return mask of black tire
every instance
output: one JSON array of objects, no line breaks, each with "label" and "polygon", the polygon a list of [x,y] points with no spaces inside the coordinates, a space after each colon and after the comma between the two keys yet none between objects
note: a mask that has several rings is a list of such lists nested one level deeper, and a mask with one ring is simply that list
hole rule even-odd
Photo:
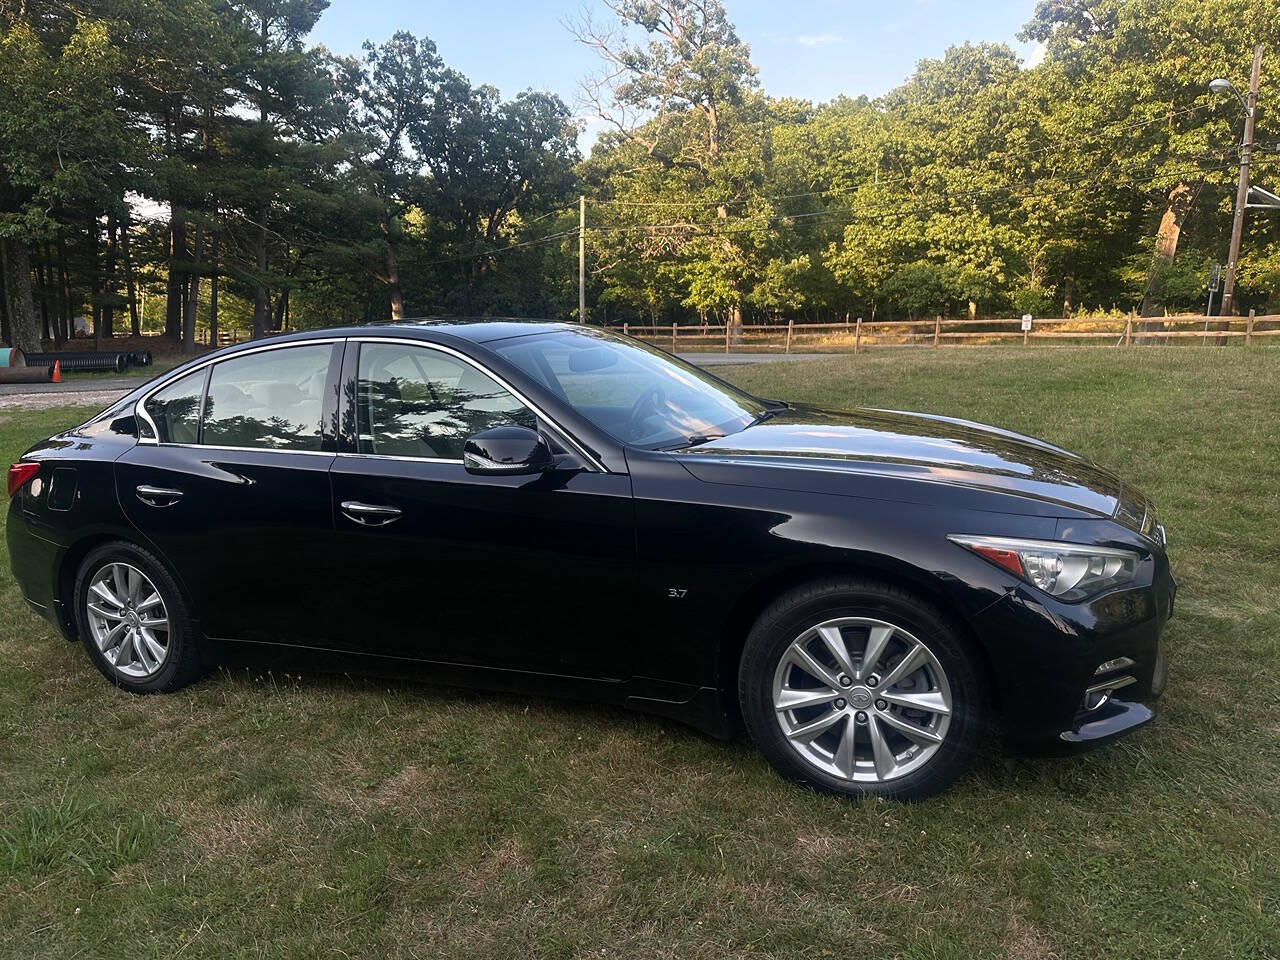
[{"label": "black tire", "polygon": [[[867,579],[841,578],[812,582],[784,594],[767,607],[748,634],[739,666],[739,695],[744,720],[752,738],[775,770],[785,777],[834,794],[883,796],[904,800],[918,800],[942,792],[967,770],[986,733],[989,715],[989,694],[983,665],[948,617],[927,601],[899,587]],[[846,779],[820,769],[794,749],[780,725],[774,705],[774,680],[780,659],[799,636],[819,623],[841,617],[857,617],[881,620],[905,629],[928,648],[945,672],[952,700],[950,720],[941,744],[924,765],[897,778],[875,782]]]},{"label": "black tire", "polygon": [[[99,546],[88,553],[78,569],[72,592],[73,611],[79,636],[91,660],[109,681],[126,690],[137,694],[173,692],[194,682],[203,674],[203,662],[187,603],[174,578],[162,562],[147,550],[126,541],[116,541]],[[135,678],[117,670],[98,647],[88,620],[87,599],[92,579],[104,566],[113,562],[130,564],[148,577],[163,600],[169,626],[167,641],[168,652],[158,670],[149,677]]]}]

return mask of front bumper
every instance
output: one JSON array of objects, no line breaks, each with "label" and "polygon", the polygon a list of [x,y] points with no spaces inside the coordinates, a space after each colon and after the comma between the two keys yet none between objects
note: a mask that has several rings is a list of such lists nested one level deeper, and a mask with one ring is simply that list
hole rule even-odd
[{"label": "front bumper", "polygon": [[995,675],[997,702],[1003,716],[1006,753],[1017,756],[1068,754],[1090,749],[1137,729],[1154,719],[1154,702],[1163,691],[1168,673],[1160,636],[1172,612],[1176,588],[1164,557],[1159,557],[1151,586],[1117,591],[1084,604],[1061,604],[1028,587],[1020,587],[972,619],[972,626],[987,647]]}]

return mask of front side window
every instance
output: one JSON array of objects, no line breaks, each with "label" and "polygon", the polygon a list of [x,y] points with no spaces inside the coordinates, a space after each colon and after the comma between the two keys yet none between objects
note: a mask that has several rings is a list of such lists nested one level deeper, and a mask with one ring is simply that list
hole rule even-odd
[{"label": "front side window", "polygon": [[745,428],[769,409],[762,402],[715,379],[683,361],[635,341],[622,339],[599,330],[579,329],[520,336],[487,344],[602,430],[621,442],[653,449],[682,446],[704,438],[725,435]]},{"label": "front side window", "polygon": [[162,388],[146,400],[143,407],[155,424],[158,435],[156,439],[163,443],[195,444],[198,439],[198,428],[201,398],[203,394],[206,371],[202,369],[185,376]]},{"label": "front side window", "polygon": [[497,382],[477,368],[438,350],[402,344],[365,342],[360,348],[356,405],[359,453],[366,454],[460,460],[466,439],[473,434],[493,427],[512,424],[537,429],[537,416]]},{"label": "front side window", "polygon": [[275,349],[233,358],[215,364],[212,370],[204,413],[202,442],[211,445],[236,447],[320,451],[322,443],[322,415],[324,388],[332,353],[331,343]]}]

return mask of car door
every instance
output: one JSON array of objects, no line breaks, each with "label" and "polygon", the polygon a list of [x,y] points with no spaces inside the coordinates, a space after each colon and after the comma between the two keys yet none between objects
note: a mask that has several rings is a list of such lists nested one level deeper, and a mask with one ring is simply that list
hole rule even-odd
[{"label": "car door", "polygon": [[203,634],[216,638],[283,643],[313,643],[320,634],[343,570],[333,553],[333,524],[328,470],[335,458],[336,391],[343,342],[313,341],[245,352],[211,363],[150,394],[142,403],[143,437],[116,465],[117,495],[127,517],[180,576]]},{"label": "car door", "polygon": [[634,514],[629,477],[580,460],[580,468],[529,476],[476,476],[463,469],[462,450],[466,437],[493,426],[519,424],[538,429],[568,451],[570,443],[526,401],[469,358],[449,348],[417,342],[373,339],[349,343],[344,391],[351,449],[342,450],[331,472],[338,540],[348,564],[346,601],[335,624],[335,643],[347,648],[418,659],[588,677],[628,677],[636,582]]}]

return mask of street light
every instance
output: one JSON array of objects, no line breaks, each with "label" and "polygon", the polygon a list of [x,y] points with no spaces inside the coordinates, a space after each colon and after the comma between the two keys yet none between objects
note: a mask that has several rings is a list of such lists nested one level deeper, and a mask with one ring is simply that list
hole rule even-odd
[{"label": "street light", "polygon": [[1229,80],[1222,78],[1218,78],[1211,81],[1208,85],[1208,89],[1216,95],[1221,96],[1229,93],[1235,97],[1240,104],[1245,113],[1246,117],[1252,117],[1252,110],[1245,99]]},{"label": "street light", "polygon": [[[1249,194],[1249,172],[1254,138],[1255,116],[1263,55],[1263,45],[1255,46],[1248,97],[1247,101],[1229,81],[1223,78],[1213,79],[1208,86],[1210,91],[1216,95],[1230,93],[1234,95],[1244,111],[1245,118],[1243,136],[1240,148],[1240,168],[1224,290],[1220,311],[1223,316],[1231,315],[1235,307],[1234,298],[1239,256],[1246,208]],[[1219,324],[1219,329],[1225,329],[1229,321]],[[1219,338],[1219,344],[1225,344],[1225,338]]]}]

